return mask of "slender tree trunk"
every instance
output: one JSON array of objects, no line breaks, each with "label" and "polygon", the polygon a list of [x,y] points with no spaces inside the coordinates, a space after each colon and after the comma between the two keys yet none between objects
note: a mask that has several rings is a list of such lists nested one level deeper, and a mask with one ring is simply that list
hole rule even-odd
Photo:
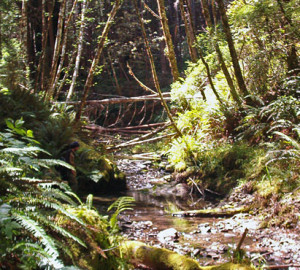
[{"label": "slender tree trunk", "polygon": [[74,51],[69,61],[67,69],[62,79],[61,81],[60,79],[57,89],[57,91],[56,91],[54,99],[57,100],[65,84],[69,74],[70,74],[71,67],[72,67],[76,57],[76,51]]},{"label": "slender tree trunk", "polygon": [[187,40],[189,51],[189,52],[192,62],[196,63],[198,59],[197,52],[196,48],[194,47],[194,43],[196,39],[192,30],[191,29],[191,24],[189,24],[187,17],[188,16],[184,8],[184,0],[179,0],[179,4],[182,18],[183,18],[185,26]]},{"label": "slender tree trunk", "polygon": [[142,32],[142,33],[144,40],[146,49],[149,59],[150,62],[153,79],[155,86],[161,100],[162,104],[166,111],[169,119],[173,126],[177,134],[182,137],[182,133],[181,132],[178,128],[174,120],[166,103],[163,97],[160,87],[158,77],[157,75],[153,57],[147,37],[143,21],[137,4],[137,0],[134,0],[135,10],[136,8],[136,13],[138,17]]},{"label": "slender tree trunk", "polygon": [[35,53],[34,48],[33,33],[32,26],[30,20],[28,8],[28,3],[26,0],[24,3],[24,10],[26,18],[26,39],[27,59],[29,67],[29,76],[31,81],[34,81],[35,77]]},{"label": "slender tree trunk", "polygon": [[69,24],[71,19],[73,16],[75,7],[76,7],[78,0],[75,0],[72,6],[72,8],[68,17],[65,23],[63,39],[62,43],[61,48],[60,62],[57,70],[55,79],[53,87],[53,96],[55,100],[58,96],[57,93],[58,89],[57,88],[59,79],[63,68],[66,55],[67,44],[67,40],[69,28]]},{"label": "slender tree trunk", "polygon": [[163,30],[164,36],[166,42],[167,48],[167,56],[169,60],[172,73],[173,77],[173,80],[176,81],[179,79],[179,74],[176,57],[171,36],[168,24],[168,21],[165,8],[164,0],[157,0],[159,15],[160,15],[160,19]]},{"label": "slender tree trunk", "polygon": [[245,96],[249,95],[249,93],[246,86],[239,63],[232,36],[228,20],[226,13],[226,11],[223,0],[215,0],[218,4],[219,11],[221,15],[221,19],[222,21],[223,27],[228,45],[231,57],[235,75],[236,77],[239,88],[242,94]]},{"label": "slender tree trunk", "polygon": [[120,96],[122,96],[122,93],[121,88],[119,84],[117,75],[112,61],[110,53],[108,51],[108,56],[109,60],[113,75],[114,81],[115,81],[117,94]]},{"label": "slender tree trunk", "polygon": [[236,90],[233,82],[229,72],[225,63],[224,59],[213,31],[214,27],[212,23],[211,17],[209,11],[208,3],[207,0],[203,0],[201,1],[202,5],[202,8],[206,23],[209,29],[209,33],[214,47],[216,51],[219,62],[221,66],[221,68],[224,74],[230,90],[230,92],[235,102],[240,106],[241,106],[241,101],[239,96]]},{"label": "slender tree trunk", "polygon": [[68,0],[63,0],[61,4],[60,9],[57,27],[57,31],[54,49],[52,60],[50,78],[48,86],[46,91],[48,91],[48,99],[50,99],[53,97],[54,89],[55,85],[54,84],[56,76],[58,63],[61,49],[62,38],[63,28],[64,16],[65,18],[66,2]]},{"label": "slender tree trunk", "polygon": [[[2,27],[1,29],[2,21],[2,13],[0,10],[0,60],[2,57]],[[23,18],[23,8],[22,9],[22,20]],[[24,29],[22,26],[22,30]],[[23,7],[23,5],[21,6]]]},{"label": "slender tree trunk", "polygon": [[225,107],[224,106],[223,102],[216,89],[213,82],[209,66],[206,61],[200,48],[199,51],[199,55],[201,60],[205,67],[209,83],[214,94],[221,105],[221,106]]},{"label": "slender tree trunk", "polygon": [[79,122],[81,115],[84,105],[85,105],[88,94],[93,82],[94,73],[99,62],[105,43],[105,41],[107,37],[114,18],[121,5],[121,0],[116,0],[110,13],[107,21],[102,33],[97,49],[96,54],[94,58],[91,66],[89,72],[84,88],[84,92],[82,98],[79,108],[77,112],[75,120]]},{"label": "slender tree trunk", "polygon": [[76,83],[76,81],[79,71],[80,63],[80,59],[82,54],[83,48],[84,33],[85,25],[85,15],[87,7],[87,0],[84,0],[82,4],[81,19],[80,29],[78,41],[78,45],[77,54],[76,58],[74,71],[73,73],[72,82],[70,86],[66,100],[69,101],[71,97],[73,94]]}]

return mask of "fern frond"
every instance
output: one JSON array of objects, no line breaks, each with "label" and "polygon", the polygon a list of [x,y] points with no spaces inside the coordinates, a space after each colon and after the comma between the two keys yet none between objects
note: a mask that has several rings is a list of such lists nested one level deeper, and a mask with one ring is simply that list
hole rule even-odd
[{"label": "fern frond", "polygon": [[46,258],[50,258],[51,257],[39,244],[35,243],[24,242],[20,242],[11,249],[11,251],[18,250],[16,249],[21,249],[24,253],[24,250],[29,249],[27,250],[31,251],[31,254],[36,253],[40,255],[41,255]]},{"label": "fern frond", "polygon": [[132,210],[133,205],[134,207],[134,203],[135,199],[132,197],[126,196],[119,198],[108,207],[107,211],[109,211],[113,209],[114,208],[116,208],[116,211],[121,212],[128,209]]},{"label": "fern frond", "polygon": [[83,204],[81,200],[74,192],[68,191],[65,193],[72,196],[76,199],[78,200],[76,201],[78,201],[80,205],[84,205]]},{"label": "fern frond", "polygon": [[34,146],[30,146],[28,147],[21,147],[23,148],[17,147],[8,147],[1,150],[0,152],[6,153],[10,153],[21,156],[19,155],[29,154],[29,153],[35,156],[37,156],[37,152],[41,152],[50,155],[47,151],[39,147]]},{"label": "fern frond", "polygon": [[133,210],[134,203],[135,199],[132,197],[126,196],[118,198],[114,203],[113,203],[108,207],[107,211],[109,211],[113,209],[114,208],[116,209],[112,216],[111,217],[109,222],[111,227],[113,231],[116,229],[117,223],[117,218],[120,213],[127,210]]},{"label": "fern frond", "polygon": [[45,251],[52,257],[50,258],[56,259],[59,255],[59,254],[56,248],[55,243],[53,240],[44,230],[37,222],[25,215],[12,211],[12,215],[14,219],[28,231],[36,238],[40,240],[43,245],[45,246]]},{"label": "fern frond", "polygon": [[49,197],[62,200],[66,202],[72,206],[76,206],[77,205],[72,199],[72,198],[60,190],[55,188],[48,188],[42,192],[42,196],[47,197]]},{"label": "fern frond", "polygon": [[64,206],[57,203],[52,202],[47,200],[39,200],[41,199],[37,200],[37,201],[46,207],[54,209],[60,212],[69,218],[75,221],[81,225],[84,226],[86,226],[86,224],[79,218],[67,211]]},{"label": "fern frond", "polygon": [[299,143],[295,140],[292,138],[281,132],[279,132],[275,131],[274,134],[278,135],[283,139],[293,146],[295,148],[298,150],[300,150],[300,143]]},{"label": "fern frond", "polygon": [[63,228],[57,225],[53,222],[44,216],[36,213],[35,211],[34,213],[32,213],[38,220],[38,221],[42,223],[48,227],[50,227],[55,231],[59,233],[63,236],[67,237],[73,240],[84,247],[86,247],[85,243],[80,239],[77,237],[73,235],[69,232]]}]

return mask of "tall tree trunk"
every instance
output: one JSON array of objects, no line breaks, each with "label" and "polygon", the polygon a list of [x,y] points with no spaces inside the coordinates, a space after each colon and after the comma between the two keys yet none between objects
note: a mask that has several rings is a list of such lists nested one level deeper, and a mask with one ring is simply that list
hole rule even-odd
[{"label": "tall tree trunk", "polygon": [[113,22],[115,16],[121,5],[121,0],[116,0],[110,13],[102,33],[97,49],[96,54],[94,58],[91,66],[89,72],[84,88],[84,92],[81,101],[79,108],[76,114],[75,120],[79,122],[81,115],[84,105],[85,105],[88,94],[93,82],[94,73],[96,69],[100,59],[105,43],[105,41],[108,35],[109,31],[110,28]]},{"label": "tall tree trunk", "polygon": [[219,11],[221,15],[221,19],[222,21],[223,27],[228,45],[231,57],[235,75],[236,77],[239,88],[242,94],[245,96],[249,95],[249,93],[246,86],[239,63],[232,36],[228,20],[226,13],[226,11],[223,0],[215,0],[218,4]]},{"label": "tall tree trunk", "polygon": [[72,82],[70,86],[66,100],[69,101],[71,97],[73,94],[76,83],[76,81],[79,71],[80,63],[80,59],[82,54],[83,48],[84,33],[85,25],[85,17],[87,6],[87,0],[84,0],[82,4],[81,19],[79,35],[78,42],[77,54],[76,58],[74,71],[73,73]]},{"label": "tall tree trunk", "polygon": [[144,40],[146,49],[149,59],[151,67],[152,75],[155,86],[161,100],[161,102],[166,111],[172,125],[176,131],[177,134],[182,137],[182,133],[181,132],[178,128],[175,122],[167,105],[164,99],[161,91],[159,82],[154,63],[153,55],[152,55],[149,43],[147,37],[143,21],[137,4],[137,0],[134,0],[135,10],[136,8],[136,13],[138,17],[142,32],[142,33]]},{"label": "tall tree trunk", "polygon": [[31,81],[34,81],[35,77],[35,56],[34,45],[33,32],[32,25],[30,21],[30,19],[28,7],[28,3],[26,0],[24,3],[24,10],[26,18],[26,39],[27,55],[27,59],[29,67],[29,76]]},{"label": "tall tree trunk", "polygon": [[76,57],[76,52],[75,50],[70,58],[68,65],[68,66],[62,79],[63,80],[60,80],[57,87],[57,91],[56,91],[54,99],[57,100],[65,84],[69,74],[70,74],[71,67],[72,67]]},{"label": "tall tree trunk", "polygon": [[202,5],[202,8],[206,23],[209,29],[210,38],[211,38],[214,47],[216,51],[219,62],[221,66],[221,68],[228,84],[230,91],[231,94],[235,102],[240,106],[241,106],[241,101],[239,95],[236,90],[232,79],[226,65],[222,54],[217,41],[214,31],[214,26],[213,26],[211,17],[209,12],[209,8],[207,0],[203,0],[201,1]]},{"label": "tall tree trunk", "polygon": [[[299,74],[300,72],[299,68],[300,68],[299,64],[299,60],[296,47],[293,40],[292,42],[291,40],[291,36],[293,36],[293,32],[292,34],[291,31],[286,31],[285,36],[286,43],[288,48],[287,57],[287,65],[289,73],[295,75],[295,76]],[[282,0],[277,0],[278,5],[282,14],[283,14],[285,22],[290,25],[290,27],[294,28],[294,35],[299,36],[299,30],[294,24],[291,17],[286,13]],[[285,26],[282,27],[285,28]]]},{"label": "tall tree trunk", "polygon": [[194,31],[191,29],[192,27],[188,20],[187,16],[188,16],[187,12],[185,11],[184,4],[184,0],[179,0],[179,4],[182,18],[183,18],[185,26],[187,40],[189,51],[189,52],[192,62],[196,63],[198,59],[197,52],[196,48],[194,47],[194,43],[196,39],[194,35]]},{"label": "tall tree trunk", "polygon": [[176,57],[173,45],[172,39],[169,28],[168,21],[165,8],[164,0],[157,0],[159,15],[160,15],[160,19],[163,30],[165,40],[167,48],[167,56],[169,60],[172,73],[173,77],[173,80],[176,81],[179,79],[179,74]]},{"label": "tall tree trunk", "polygon": [[117,94],[120,96],[122,96],[122,93],[121,88],[119,84],[117,75],[112,61],[110,53],[108,51],[108,56],[109,60],[113,75],[114,81],[115,81]]},{"label": "tall tree trunk", "polygon": [[77,4],[78,0],[75,0],[72,6],[69,16],[66,20],[65,24],[64,31],[63,39],[61,47],[61,52],[59,65],[57,69],[56,75],[53,87],[53,96],[55,100],[58,96],[57,94],[58,90],[57,88],[59,79],[61,75],[63,68],[66,55],[67,44],[67,40],[69,28],[69,24],[74,13],[74,10]]},{"label": "tall tree trunk", "polygon": [[60,7],[58,22],[57,27],[57,31],[54,49],[52,60],[50,78],[48,86],[46,91],[48,92],[48,99],[52,99],[54,90],[55,85],[54,84],[56,76],[58,63],[61,49],[62,38],[63,30],[63,24],[65,15],[66,5],[66,1],[68,0],[63,0]]}]

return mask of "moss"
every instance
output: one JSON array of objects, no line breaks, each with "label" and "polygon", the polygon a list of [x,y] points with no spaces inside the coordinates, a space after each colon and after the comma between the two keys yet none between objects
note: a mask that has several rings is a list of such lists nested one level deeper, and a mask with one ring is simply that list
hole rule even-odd
[{"label": "moss", "polygon": [[249,270],[254,269],[246,265],[237,264],[231,263],[227,263],[215,266],[201,267],[197,261],[185,256],[163,248],[158,248],[149,246],[137,241],[125,241],[121,246],[121,252],[131,260],[133,264],[142,264],[152,269],[169,270],[208,270]]},{"label": "moss", "polygon": [[67,210],[69,213],[81,219],[87,226],[83,226],[74,221],[68,220],[59,216],[56,218],[58,224],[62,227],[67,229],[75,236],[83,241],[87,246],[87,248],[83,247],[72,239],[68,238],[65,239],[66,245],[64,245],[68,248],[67,252],[71,259],[66,255],[62,258],[66,264],[74,264],[82,269],[101,269],[102,262],[104,258],[103,256],[106,256],[102,250],[110,247],[111,246],[109,238],[110,237],[109,233],[107,229],[109,223],[99,215],[96,211],[87,209],[83,207],[81,208],[77,208],[69,207]]}]

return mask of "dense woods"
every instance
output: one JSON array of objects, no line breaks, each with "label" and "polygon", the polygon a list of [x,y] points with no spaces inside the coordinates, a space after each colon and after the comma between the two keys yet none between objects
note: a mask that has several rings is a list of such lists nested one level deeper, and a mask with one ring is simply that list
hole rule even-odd
[{"label": "dense woods", "polygon": [[[264,216],[264,226],[279,226],[283,228],[297,228],[299,222],[300,146],[300,70],[299,62],[300,39],[300,0],[178,0],[174,1],[126,0],[0,0],[0,254],[0,269],[63,269],[68,266],[72,269],[132,269],[132,251],[128,254],[118,246],[124,241],[120,235],[117,220],[118,215],[134,206],[130,197],[121,197],[109,208],[115,212],[109,217],[100,215],[93,207],[93,196],[85,193],[126,188],[124,175],[111,160],[111,150],[132,147],[142,141],[139,149],[149,147],[148,142],[156,142],[153,148],[160,156],[167,159],[173,174],[172,182],[187,184],[191,189],[200,190],[201,196],[216,194],[223,199],[235,189],[254,196],[255,200],[245,206],[254,213]],[[58,165],[72,170],[69,164],[60,159],[61,153],[71,141],[79,141],[81,146],[76,161],[81,193],[74,193],[58,173]],[[129,143],[120,139],[119,128],[125,133],[134,125],[137,131]],[[118,101],[100,101],[118,97],[125,105],[116,105]],[[143,96],[139,102],[125,98]],[[146,120],[151,131],[142,129]]]}]

